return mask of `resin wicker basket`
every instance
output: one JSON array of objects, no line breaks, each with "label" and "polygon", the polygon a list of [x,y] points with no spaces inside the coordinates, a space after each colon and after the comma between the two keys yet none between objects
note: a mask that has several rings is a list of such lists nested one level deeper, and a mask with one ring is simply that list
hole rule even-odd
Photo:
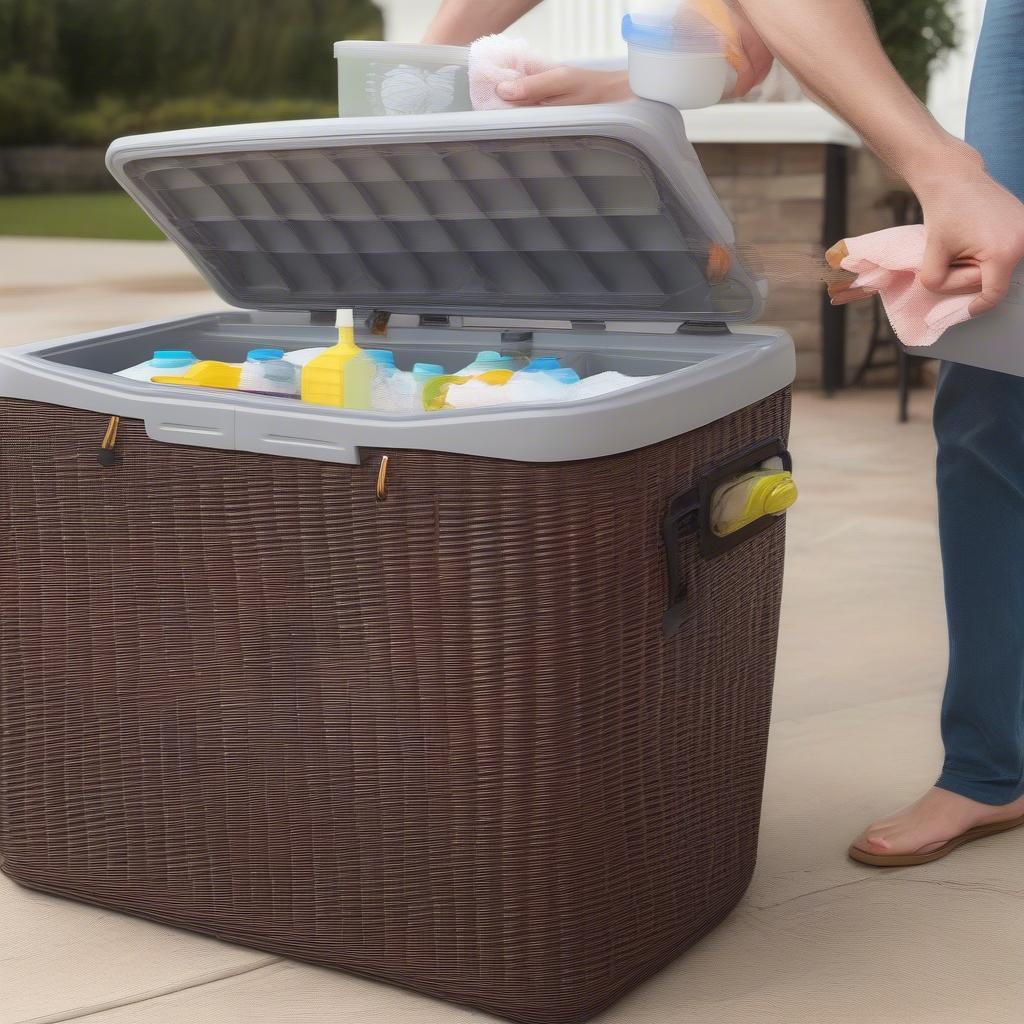
[{"label": "resin wicker basket", "polygon": [[686,436],[630,454],[571,464],[519,464],[438,453],[392,452],[387,501],[374,497],[379,457],[358,468],[175,448],[148,440],[136,423],[122,423],[121,462],[107,472],[95,460],[104,417],[14,401],[0,403],[0,664],[3,749],[0,764],[0,842],[5,873],[27,885],[391,981],[534,1024],[584,1020],[671,959],[719,921],[743,894],[754,866],[782,577],[783,521],[716,561],[691,560],[692,617],[671,639],[662,634],[667,582],[659,529],[667,501],[705,466],[787,432],[788,396],[783,393]]}]

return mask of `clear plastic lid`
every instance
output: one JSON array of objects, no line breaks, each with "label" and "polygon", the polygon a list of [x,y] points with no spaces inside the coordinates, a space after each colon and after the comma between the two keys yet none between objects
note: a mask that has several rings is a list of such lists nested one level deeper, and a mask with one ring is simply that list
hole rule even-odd
[{"label": "clear plastic lid", "polygon": [[697,23],[688,32],[671,22],[655,22],[647,23],[637,22],[627,13],[623,18],[623,39],[634,46],[644,46],[653,50],[669,50],[676,53],[711,54],[720,56],[724,50],[721,35],[707,23]]},{"label": "clear plastic lid", "polygon": [[685,53],[723,55],[727,46],[721,30],[713,23],[715,0],[635,0],[622,22],[622,36],[628,44]]}]

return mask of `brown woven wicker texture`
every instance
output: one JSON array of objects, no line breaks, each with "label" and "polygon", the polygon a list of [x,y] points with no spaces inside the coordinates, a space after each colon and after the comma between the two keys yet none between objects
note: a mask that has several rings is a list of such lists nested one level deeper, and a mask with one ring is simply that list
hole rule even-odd
[{"label": "brown woven wicker texture", "polygon": [[5,872],[24,884],[396,983],[532,1024],[585,1020],[663,965],[717,923],[741,897],[754,866],[777,631],[784,530],[782,522],[713,562],[701,561],[692,538],[682,544],[694,614],[674,638],[663,638],[667,577],[660,528],[668,499],[707,467],[788,431],[789,395],[784,392],[694,433],[637,452],[587,462],[537,465],[413,451],[390,452],[389,498],[380,504],[374,493],[381,452],[368,451],[360,468],[166,445],[147,440],[140,422],[122,422],[115,468],[96,461],[107,417],[19,401],[0,401],[0,726],[0,844]]}]

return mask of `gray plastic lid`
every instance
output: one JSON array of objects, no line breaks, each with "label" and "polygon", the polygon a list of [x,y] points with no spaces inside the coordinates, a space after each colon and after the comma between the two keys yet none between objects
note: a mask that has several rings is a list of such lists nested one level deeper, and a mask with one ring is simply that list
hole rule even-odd
[{"label": "gray plastic lid", "polygon": [[757,319],[763,304],[763,285],[735,255],[733,231],[689,143],[678,112],[662,104],[637,101],[624,104],[258,124],[165,133],[117,140],[108,151],[108,165],[117,179],[165,233],[181,247],[222,297],[238,307],[279,310],[382,309],[394,312],[584,320],[660,320],[745,322]]}]

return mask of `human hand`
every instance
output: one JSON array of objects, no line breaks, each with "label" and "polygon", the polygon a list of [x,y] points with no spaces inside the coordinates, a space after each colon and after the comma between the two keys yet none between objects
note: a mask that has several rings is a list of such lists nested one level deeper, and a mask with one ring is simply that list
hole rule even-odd
[{"label": "human hand", "polygon": [[632,97],[626,71],[602,71],[569,66],[560,66],[555,68],[508,82],[499,83],[496,88],[497,95],[503,100],[517,106],[589,104],[625,100]]},{"label": "human hand", "polygon": [[979,293],[968,309],[973,317],[996,307],[1006,295],[1016,268],[1024,259],[1024,205],[986,173],[980,157],[973,151],[962,170],[947,168],[918,186],[928,237],[926,254],[919,281],[931,291],[943,294]]},{"label": "human hand", "polygon": [[[939,295],[978,294],[968,309],[973,317],[993,309],[1005,296],[1016,268],[1024,259],[1024,205],[988,175],[978,154],[967,146],[959,146],[918,174],[908,175],[922,205],[928,240],[924,262],[918,277],[922,285]],[[829,285],[833,304],[844,305],[874,294],[870,289],[852,288],[848,282]],[[836,267],[846,253],[842,242],[827,253],[830,265]]]}]

